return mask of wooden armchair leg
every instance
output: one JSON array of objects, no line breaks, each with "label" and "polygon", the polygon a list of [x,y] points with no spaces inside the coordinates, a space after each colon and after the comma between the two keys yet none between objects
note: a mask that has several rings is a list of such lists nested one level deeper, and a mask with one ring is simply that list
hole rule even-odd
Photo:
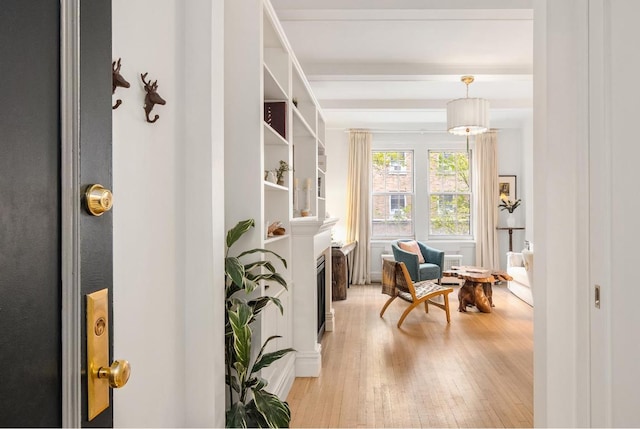
[{"label": "wooden armchair leg", "polygon": [[424,303],[425,309],[425,313],[429,313],[428,302],[428,300],[425,300]]},{"label": "wooden armchair leg", "polygon": [[389,298],[384,305],[380,313],[380,317],[382,317],[387,308],[394,299],[395,301],[396,296],[393,296]]},{"label": "wooden armchair leg", "polygon": [[447,323],[450,323],[450,315],[449,298],[449,294],[447,293],[443,295],[444,300],[444,304],[446,315]]},{"label": "wooden armchair leg", "polygon": [[405,319],[410,312],[417,306],[422,302],[416,302],[414,303],[413,303],[405,310],[400,319],[398,322],[397,327],[400,328]]}]

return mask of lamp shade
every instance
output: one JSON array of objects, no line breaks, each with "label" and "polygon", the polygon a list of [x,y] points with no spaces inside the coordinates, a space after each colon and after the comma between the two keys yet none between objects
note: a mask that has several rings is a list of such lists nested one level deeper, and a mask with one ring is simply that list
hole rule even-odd
[{"label": "lamp shade", "polygon": [[489,127],[489,100],[478,98],[461,98],[447,102],[447,128],[449,133],[456,135],[474,135],[481,134],[488,131]]}]

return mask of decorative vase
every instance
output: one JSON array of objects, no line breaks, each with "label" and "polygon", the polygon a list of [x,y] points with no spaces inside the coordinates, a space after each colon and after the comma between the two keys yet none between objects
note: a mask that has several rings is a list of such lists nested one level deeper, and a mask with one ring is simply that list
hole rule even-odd
[{"label": "decorative vase", "polygon": [[277,181],[276,171],[267,171],[265,176],[265,180],[269,181],[267,182],[276,183]]},{"label": "decorative vase", "polygon": [[513,213],[509,213],[506,222],[507,222],[507,226],[511,228],[515,227],[515,218],[513,215]]}]

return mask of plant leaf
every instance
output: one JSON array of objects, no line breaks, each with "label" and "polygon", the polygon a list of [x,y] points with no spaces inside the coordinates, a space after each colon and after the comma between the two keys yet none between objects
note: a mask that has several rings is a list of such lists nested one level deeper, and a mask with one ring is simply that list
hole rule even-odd
[{"label": "plant leaf", "polygon": [[262,261],[257,261],[247,264],[244,265],[244,268],[245,272],[249,272],[257,268],[262,267],[266,268],[268,270],[272,273],[276,271],[275,268],[271,262],[272,261],[264,260],[260,260]]},{"label": "plant leaf", "polygon": [[253,316],[253,313],[251,307],[246,303],[242,301],[238,301],[237,304],[237,312],[239,316],[240,323],[244,325],[248,325],[250,320]]},{"label": "plant leaf", "polygon": [[225,423],[227,428],[247,428],[247,419],[248,417],[246,408],[244,403],[240,402],[234,402],[231,406],[226,413],[226,421]]},{"label": "plant leaf", "polygon": [[251,388],[255,387],[258,383],[258,381],[259,381],[257,377],[252,377],[245,382],[245,388]]},{"label": "plant leaf", "polygon": [[287,403],[282,401],[275,395],[263,390],[254,389],[253,391],[255,404],[257,409],[266,421],[269,427],[276,428],[288,428],[291,417],[290,409]]},{"label": "plant leaf", "polygon": [[234,227],[227,232],[226,243],[227,248],[229,248],[245,233],[251,228],[255,226],[255,222],[254,219],[249,219],[242,221],[238,222]]},{"label": "plant leaf", "polygon": [[234,284],[238,285],[243,285],[243,280],[245,276],[245,270],[243,265],[242,265],[237,257],[226,257],[225,260],[225,274],[231,279]]},{"label": "plant leaf", "polygon": [[246,293],[249,294],[255,290],[258,286],[258,283],[252,279],[247,277],[246,277],[242,280],[244,280],[243,288],[244,288]]},{"label": "plant leaf", "polygon": [[256,361],[260,360],[268,343],[276,339],[281,338],[283,337],[278,335],[274,335],[269,337],[268,337],[263,344],[256,358]]},{"label": "plant leaf", "polygon": [[[241,362],[237,360],[232,365],[238,375],[238,377],[242,380],[246,377],[247,371],[247,367],[243,366],[242,362]],[[240,395],[242,395],[243,391],[247,390],[243,388],[245,382],[239,381],[239,385],[241,390]]]},{"label": "plant leaf", "polygon": [[252,388],[256,390],[261,390],[265,388],[266,387],[268,383],[265,379],[258,377],[256,377],[257,381],[256,385]]},{"label": "plant leaf", "polygon": [[254,300],[249,301],[247,304],[252,308],[254,315],[259,314],[262,309],[270,302],[277,306],[280,310],[281,314],[283,314],[283,307],[281,302],[278,298],[274,297],[267,296],[263,296],[258,298]]},{"label": "plant leaf", "polygon": [[281,358],[287,354],[296,351],[291,348],[282,349],[274,352],[264,354],[255,363],[252,368],[251,373],[255,373],[261,369],[267,367],[277,360]]},{"label": "plant leaf", "polygon": [[[234,375],[228,375],[227,373],[226,378],[226,384],[231,386],[234,391],[238,393],[240,393],[240,388],[237,377]],[[257,384],[259,380],[256,380],[256,384]]]},{"label": "plant leaf", "polygon": [[285,279],[278,273],[266,273],[262,274],[255,275],[251,274],[247,274],[246,278],[252,281],[256,282],[262,280],[268,281],[275,282],[281,285],[286,289],[289,289]]},{"label": "plant leaf", "polygon": [[267,422],[264,417],[257,408],[254,400],[253,399],[245,406],[247,411],[247,421],[248,427],[255,428],[264,428],[269,426]]},{"label": "plant leaf", "polygon": [[238,306],[237,311],[229,311],[229,320],[233,331],[234,347],[234,351],[236,355],[237,361],[241,366],[240,368],[236,368],[241,379],[243,374],[249,366],[251,343],[251,338],[252,332],[248,325],[253,315],[250,307],[243,303]]},{"label": "plant leaf", "polygon": [[237,292],[242,289],[236,283],[232,282],[227,282],[230,283],[226,288],[226,299],[228,300]]},{"label": "plant leaf", "polygon": [[253,249],[242,252],[238,257],[239,258],[243,256],[255,253],[268,253],[273,255],[278,258],[285,268],[287,267],[287,263],[285,259],[275,252],[267,249],[257,248]]}]

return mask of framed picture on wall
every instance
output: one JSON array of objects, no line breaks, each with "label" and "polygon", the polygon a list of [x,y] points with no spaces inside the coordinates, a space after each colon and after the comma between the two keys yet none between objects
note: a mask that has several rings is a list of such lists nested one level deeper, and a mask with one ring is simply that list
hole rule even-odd
[{"label": "framed picture on wall", "polygon": [[516,175],[499,175],[498,185],[499,189],[498,194],[499,198],[503,193],[509,199],[513,201],[517,199]]}]

